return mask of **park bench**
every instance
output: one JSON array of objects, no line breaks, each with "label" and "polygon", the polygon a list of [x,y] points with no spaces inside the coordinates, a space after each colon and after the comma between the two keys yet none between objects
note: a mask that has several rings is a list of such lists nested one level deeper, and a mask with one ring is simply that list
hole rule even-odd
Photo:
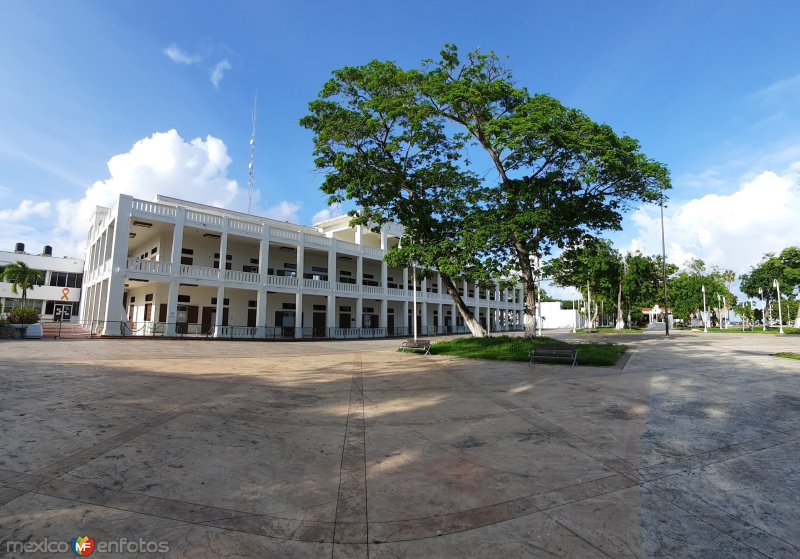
[{"label": "park bench", "polygon": [[430,348],[431,344],[430,340],[425,340],[419,339],[415,342],[413,339],[409,339],[402,342],[400,349],[402,351],[422,351],[426,355],[430,355]]},{"label": "park bench", "polygon": [[535,360],[547,359],[554,360],[562,360],[569,361],[572,367],[577,366],[577,348],[570,346],[539,346],[532,349],[529,354],[529,363],[533,364]]}]

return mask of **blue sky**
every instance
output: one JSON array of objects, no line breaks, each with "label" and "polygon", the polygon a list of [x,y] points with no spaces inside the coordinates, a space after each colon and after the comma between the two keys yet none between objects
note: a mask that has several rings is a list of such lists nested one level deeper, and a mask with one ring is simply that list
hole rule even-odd
[{"label": "blue sky", "polygon": [[[80,254],[89,208],[117,190],[148,198],[154,191],[239,209],[247,208],[247,168],[252,100],[259,92],[255,212],[309,224],[326,203],[318,188],[323,177],[313,169],[312,136],[297,123],[333,69],[389,58],[411,68],[452,41],[465,51],[479,47],[506,56],[518,82],[532,91],[547,93],[640,140],[646,153],[671,168],[674,187],[667,213],[669,254],[678,262],[692,255],[743,272],[765,252],[800,242],[798,175],[800,168],[800,39],[797,32],[800,3],[683,1],[659,2],[401,2],[216,2],[92,1],[54,2],[3,0],[0,28],[0,216],[0,249],[10,249],[16,241],[26,242],[31,252],[53,243],[57,254]],[[627,218],[624,232],[613,236],[619,248],[641,247],[649,253],[660,249],[652,208],[644,208]],[[164,157],[182,169],[165,171]]]}]

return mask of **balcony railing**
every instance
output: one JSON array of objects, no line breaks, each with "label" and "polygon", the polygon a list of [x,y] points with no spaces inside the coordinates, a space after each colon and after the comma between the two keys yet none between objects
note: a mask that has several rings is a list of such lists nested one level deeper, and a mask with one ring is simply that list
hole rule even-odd
[{"label": "balcony railing", "polygon": [[226,270],[225,274],[225,278],[227,281],[231,281],[243,283],[260,283],[260,274],[258,273],[230,270]]},{"label": "balcony railing", "polygon": [[367,294],[382,295],[384,292],[384,288],[379,286],[371,286],[364,285],[362,288],[363,293]]},{"label": "balcony railing", "polygon": [[148,274],[156,274],[169,275],[172,271],[172,262],[160,262],[157,260],[143,260],[139,258],[128,258],[127,269],[132,272],[144,272]]},{"label": "balcony railing", "polygon": [[281,287],[297,287],[298,283],[296,277],[282,276],[277,276],[269,275],[268,278],[268,285],[272,286]]},{"label": "balcony railing", "polygon": [[331,246],[331,239],[324,237],[311,235],[307,235],[305,243],[308,245],[315,245],[320,246],[327,247]]},{"label": "balcony railing", "polygon": [[183,277],[197,279],[202,279],[219,280],[219,270],[215,268],[187,265],[180,265],[180,275]]},{"label": "balcony railing", "polygon": [[186,222],[198,223],[207,226],[212,226],[222,228],[224,224],[224,220],[221,216],[217,216],[192,210],[186,210]]},{"label": "balcony railing", "polygon": [[230,229],[232,230],[241,231],[258,235],[260,236],[262,233],[262,227],[260,224],[234,219],[230,219]]},{"label": "balcony railing", "polygon": [[272,228],[270,231],[270,237],[273,239],[299,241],[299,234],[298,232]]},{"label": "balcony railing", "polygon": [[330,282],[321,280],[309,279],[304,279],[303,284],[304,288],[310,289],[323,290],[327,291],[330,290]]},{"label": "balcony railing", "polygon": [[135,199],[132,200],[132,210],[135,211],[160,216],[175,217],[177,212],[176,207]]},{"label": "balcony railing", "polygon": [[341,292],[356,293],[359,291],[359,286],[356,284],[352,284],[346,283],[336,282],[336,290]]}]

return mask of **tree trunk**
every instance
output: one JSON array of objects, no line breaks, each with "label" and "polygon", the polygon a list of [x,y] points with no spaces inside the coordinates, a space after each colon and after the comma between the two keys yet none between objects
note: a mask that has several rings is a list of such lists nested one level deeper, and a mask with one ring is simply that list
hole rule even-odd
[{"label": "tree trunk", "polygon": [[440,272],[442,282],[448,294],[453,301],[459,313],[462,317],[466,326],[467,326],[474,337],[487,337],[487,332],[475,317],[473,313],[464,302],[451,278]]},{"label": "tree trunk", "polygon": [[529,283],[526,278],[524,285],[525,289],[524,329],[524,337],[529,338],[534,338],[536,335],[536,312],[537,304],[535,287],[535,283],[532,279]]},{"label": "tree trunk", "polygon": [[591,295],[591,291],[589,283],[587,283],[587,319],[589,323],[586,328],[590,331],[594,329],[594,318],[592,308]]},{"label": "tree trunk", "polygon": [[622,304],[622,283],[620,280],[618,292],[617,309],[617,316],[615,328],[617,330],[623,330],[625,326],[624,319]]}]

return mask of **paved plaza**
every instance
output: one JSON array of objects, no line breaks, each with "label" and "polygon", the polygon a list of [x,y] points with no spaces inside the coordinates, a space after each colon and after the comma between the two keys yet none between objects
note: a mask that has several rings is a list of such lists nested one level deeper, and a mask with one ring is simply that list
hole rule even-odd
[{"label": "paved plaza", "polygon": [[425,557],[798,557],[800,547],[800,362],[772,357],[779,350],[800,351],[800,337],[694,334],[628,336],[630,356],[616,368],[489,362],[397,353],[398,340],[302,343],[142,340],[2,341],[0,415],[0,557],[67,557],[69,553],[48,553],[34,547],[88,535],[96,544],[122,541],[123,552],[104,555],[137,557],[138,546],[167,545],[165,556],[193,558],[282,557],[420,558]]}]

